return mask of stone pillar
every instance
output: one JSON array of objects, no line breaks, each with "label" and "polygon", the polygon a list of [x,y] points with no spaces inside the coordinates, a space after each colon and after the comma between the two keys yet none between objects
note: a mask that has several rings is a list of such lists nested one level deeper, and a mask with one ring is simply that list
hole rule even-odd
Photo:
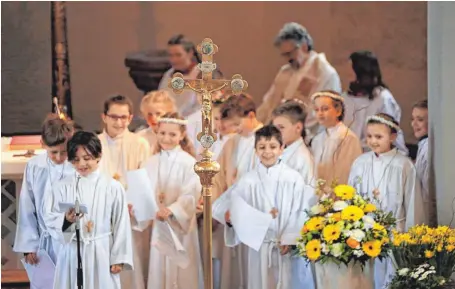
[{"label": "stone pillar", "polygon": [[438,224],[455,226],[454,216],[455,206],[455,172],[454,168],[455,160],[455,121],[454,117],[455,103],[455,22],[455,2],[428,2],[428,81],[429,119],[430,130],[429,134],[430,146],[429,158],[430,164],[430,180],[431,186],[436,195]]}]

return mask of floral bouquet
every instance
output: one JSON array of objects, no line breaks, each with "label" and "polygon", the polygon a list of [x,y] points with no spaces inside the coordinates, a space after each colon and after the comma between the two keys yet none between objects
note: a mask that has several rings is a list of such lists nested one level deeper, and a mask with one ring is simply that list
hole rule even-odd
[{"label": "floral bouquet", "polygon": [[405,289],[409,288],[416,289],[430,289],[441,288],[446,282],[445,278],[441,276],[436,275],[435,267],[427,263],[419,265],[412,270],[408,268],[403,268],[397,271],[397,273],[392,280],[388,288],[393,289]]},{"label": "floral bouquet", "polygon": [[405,233],[400,233],[393,230],[393,246],[392,251],[397,268],[412,268],[419,265],[426,264],[431,265],[437,276],[441,276],[448,280],[455,270],[455,230],[443,225],[434,229],[424,225],[419,225],[411,228]]},{"label": "floral bouquet", "polygon": [[383,258],[388,256],[391,248],[390,236],[391,230],[395,223],[392,213],[387,214],[380,210],[368,199],[356,193],[355,188],[347,185],[335,185],[329,190],[320,188],[325,184],[319,180],[316,192],[320,197],[320,201],[307,212],[309,216],[301,231],[301,236],[298,241],[298,254],[308,261],[325,263],[330,261],[339,264],[343,263],[347,265],[351,262],[358,263],[363,267],[366,262],[374,258]]}]

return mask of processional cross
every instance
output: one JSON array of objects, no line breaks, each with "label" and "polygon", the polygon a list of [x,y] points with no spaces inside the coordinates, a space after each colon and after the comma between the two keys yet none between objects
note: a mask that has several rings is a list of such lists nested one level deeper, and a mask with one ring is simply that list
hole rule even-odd
[{"label": "processional cross", "polygon": [[201,154],[202,159],[196,163],[194,167],[195,171],[199,176],[203,189],[202,193],[203,199],[203,239],[204,289],[213,289],[212,262],[212,216],[211,189],[213,185],[213,177],[220,171],[220,165],[215,161],[211,159],[212,155],[209,149],[217,139],[217,137],[212,128],[212,94],[222,90],[230,91],[234,94],[238,94],[247,89],[248,83],[238,74],[234,75],[231,80],[217,79],[212,79],[212,73],[216,68],[216,63],[213,63],[213,56],[218,50],[218,46],[214,44],[211,39],[205,38],[197,47],[198,52],[202,55],[202,62],[197,66],[202,73],[202,79],[184,79],[182,73],[175,73],[169,83],[169,87],[177,94],[181,93],[185,90],[191,90],[202,96],[202,131],[196,136],[204,149]]}]

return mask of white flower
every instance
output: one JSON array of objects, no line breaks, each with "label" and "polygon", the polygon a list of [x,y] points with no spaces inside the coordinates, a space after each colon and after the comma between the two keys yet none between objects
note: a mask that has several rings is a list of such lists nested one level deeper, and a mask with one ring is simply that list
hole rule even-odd
[{"label": "white flower", "polygon": [[407,268],[403,268],[398,271],[398,275],[402,276],[406,276],[407,274],[410,270]]},{"label": "white flower", "polygon": [[363,231],[359,229],[354,229],[356,230],[352,230],[352,234],[349,236],[359,242],[361,242],[365,237],[365,232],[363,232]]},{"label": "white flower", "polygon": [[433,270],[435,270],[435,268],[436,267],[432,266],[428,269]]},{"label": "white flower", "polygon": [[343,251],[343,244],[339,243],[336,243],[332,245],[331,253],[334,257],[338,257],[342,255]]},{"label": "white flower", "polygon": [[314,205],[310,210],[313,215],[315,215],[320,214],[323,210],[323,206],[321,205]]},{"label": "white flower", "polygon": [[364,252],[361,250],[354,250],[353,253],[355,256],[360,257],[364,255]]},{"label": "white flower", "polygon": [[359,221],[357,221],[353,223],[354,228],[360,228],[361,226],[361,222]]},{"label": "white flower", "polygon": [[337,201],[335,202],[334,202],[333,206],[333,210],[336,211],[341,211],[349,205],[344,201]]},{"label": "white flower", "polygon": [[427,271],[428,272],[423,273],[422,276],[417,280],[421,281],[427,278],[427,276],[431,273]]},{"label": "white flower", "polygon": [[325,254],[327,255],[330,251],[329,246],[328,247],[326,243],[322,243],[321,246],[322,247],[321,251]]},{"label": "white flower", "polygon": [[364,228],[367,230],[372,229],[375,223],[374,219],[371,216],[365,215],[362,218],[362,219],[364,223]]}]

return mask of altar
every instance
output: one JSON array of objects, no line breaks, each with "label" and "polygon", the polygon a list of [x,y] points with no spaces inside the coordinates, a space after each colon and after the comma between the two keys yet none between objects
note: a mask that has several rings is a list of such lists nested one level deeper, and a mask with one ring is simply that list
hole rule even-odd
[{"label": "altar", "polygon": [[[21,189],[23,176],[26,164],[31,157],[22,156],[28,151],[24,150],[10,150],[11,138],[2,137],[1,177],[1,253],[1,260],[2,270],[18,269],[22,269],[22,266],[20,262],[20,256],[12,250],[14,242],[16,230],[18,206],[19,194]],[[45,153],[45,149],[35,150],[35,154]]]}]

